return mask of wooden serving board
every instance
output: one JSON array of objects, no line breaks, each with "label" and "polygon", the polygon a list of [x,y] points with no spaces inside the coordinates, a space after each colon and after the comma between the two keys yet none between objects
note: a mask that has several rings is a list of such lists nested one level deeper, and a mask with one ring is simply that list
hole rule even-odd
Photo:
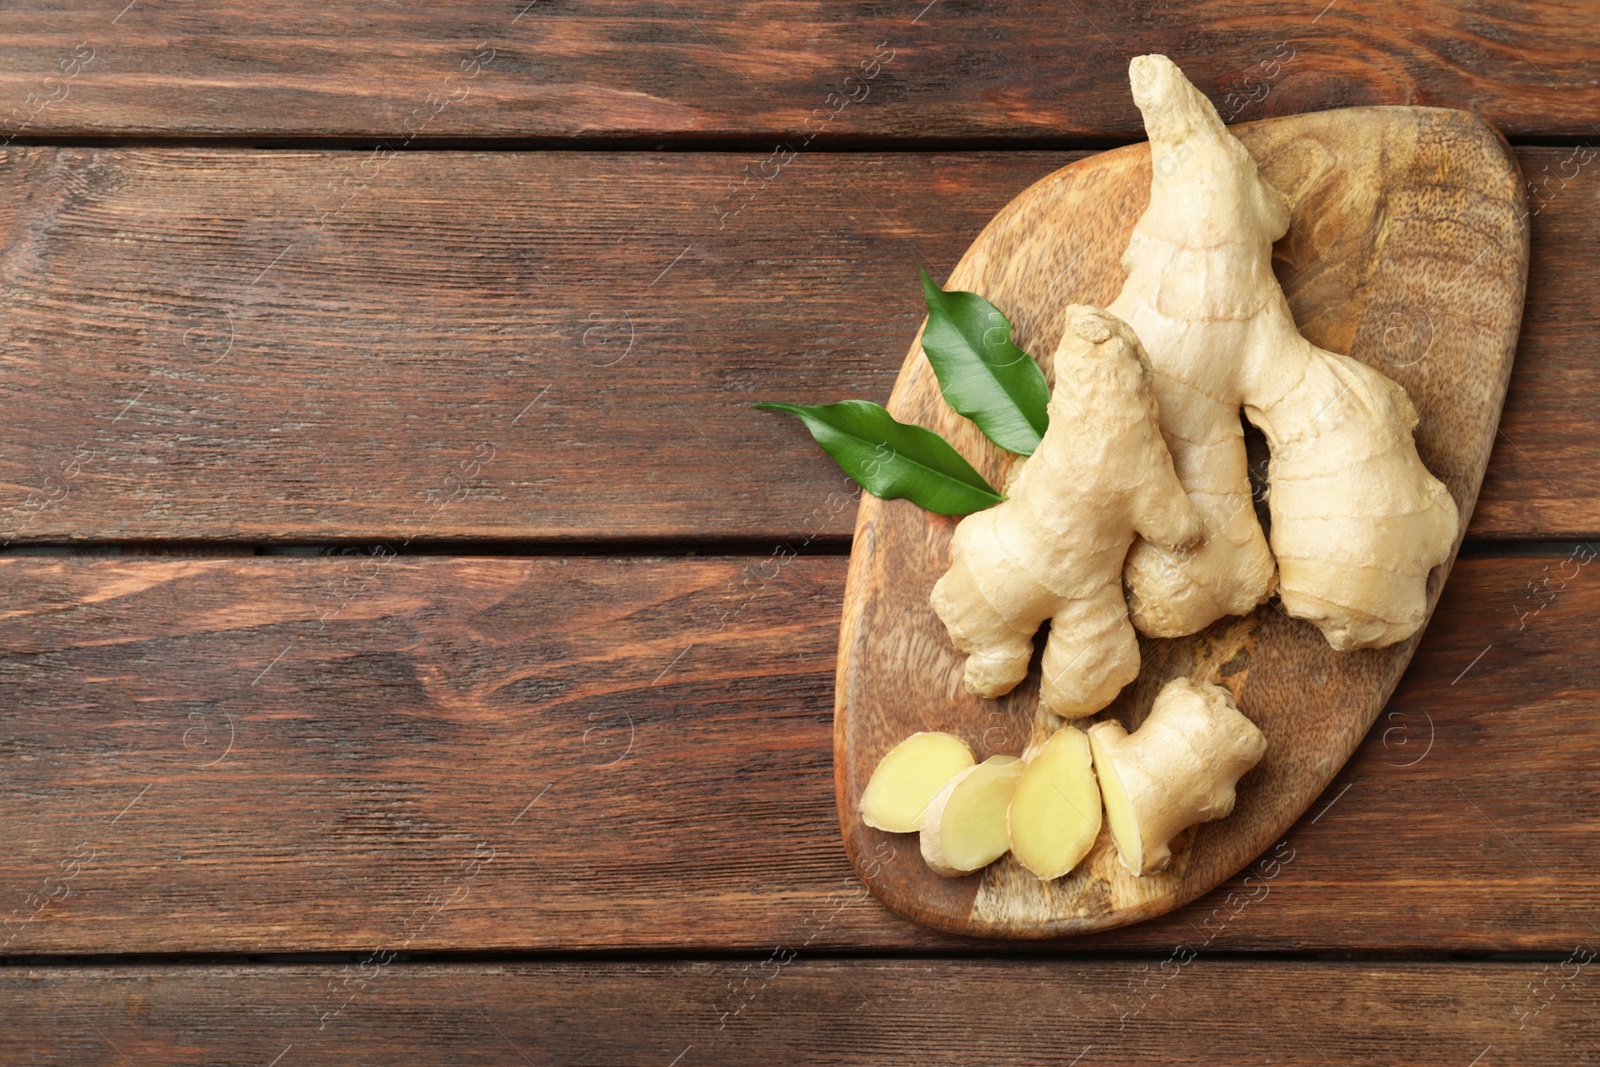
[{"label": "wooden serving board", "polygon": [[[1107,929],[1162,914],[1216,887],[1274,844],[1327,786],[1381,712],[1422,636],[1383,650],[1336,654],[1313,626],[1284,616],[1274,600],[1247,617],[1225,619],[1190,639],[1141,639],[1142,673],[1103,714],[1135,729],[1164,681],[1183,674],[1224,684],[1270,740],[1264,761],[1241,780],[1234,814],[1181,835],[1168,871],[1139,879],[1122,870],[1106,830],[1086,861],[1064,879],[1041,883],[1008,856],[976,875],[946,880],[925,868],[915,835],[889,835],[862,824],[858,801],[876,763],[892,746],[917,729],[962,735],[981,759],[995,753],[1020,754],[1036,729],[1037,657],[1029,679],[1000,701],[973,697],[961,686],[962,662],[927,600],[933,584],[948,566],[948,542],[957,521],[868,495],[860,508],[845,595],[836,690],[834,775],[842,833],[854,867],[884,904],[918,922],[957,933],[1023,939]],[[1369,363],[1404,385],[1419,412],[1418,448],[1429,469],[1452,490],[1465,530],[1497,430],[1521,317],[1528,259],[1527,215],[1518,166],[1500,135],[1473,114],[1442,109],[1377,107],[1321,112],[1242,125],[1233,129],[1292,205],[1292,229],[1274,250],[1275,268],[1302,332],[1314,343]],[[1073,303],[1108,305],[1124,281],[1119,259],[1150,190],[1149,146],[1141,144],[1103,153],[1051,173],[1019,195],[988,224],[945,282],[946,288],[979,291],[1009,316],[1017,343],[1046,367],[1064,328],[1063,309]],[[1004,485],[1011,460],[945,404],[919,342],[913,343],[888,404],[895,416],[941,432],[997,486]],[[1430,613],[1455,556],[1429,577]]]}]

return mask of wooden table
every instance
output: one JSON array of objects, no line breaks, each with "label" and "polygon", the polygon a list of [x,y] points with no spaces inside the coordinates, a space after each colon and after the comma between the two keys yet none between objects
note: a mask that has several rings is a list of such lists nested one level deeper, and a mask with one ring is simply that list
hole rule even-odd
[{"label": "wooden table", "polygon": [[[1594,13],[1554,3],[1096,5],[941,1],[847,5],[465,0],[449,5],[85,3],[76,11],[30,0],[0,13],[0,102],[12,115],[0,161],[1,398],[0,847],[1,1061],[32,1064],[591,1063],[1577,1063],[1600,1059],[1596,789],[1600,498],[1600,244]],[[1406,680],[1357,755],[1283,844],[1275,878],[1230,885],[1163,919],[1080,940],[1025,945],[962,940],[909,925],[872,900],[848,868],[838,838],[829,755],[835,646],[856,496],[793,422],[749,409],[759,399],[885,398],[922,313],[916,266],[942,278],[987,218],[1023,187],[1068,160],[1141,137],[1123,73],[1130,55],[1170,52],[1234,122],[1351,104],[1408,103],[1477,109],[1512,139],[1529,182],[1532,264],[1521,344],[1497,447],[1460,563]]]}]

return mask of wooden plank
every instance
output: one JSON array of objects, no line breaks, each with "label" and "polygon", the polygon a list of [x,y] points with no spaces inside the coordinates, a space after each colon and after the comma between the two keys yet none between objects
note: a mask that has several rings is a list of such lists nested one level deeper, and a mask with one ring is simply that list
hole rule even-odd
[{"label": "wooden plank", "polygon": [[[475,559],[352,557],[222,559],[0,559],[0,680],[8,694],[0,750],[0,957],[49,953],[493,949],[816,950],[841,946],[994,951],[994,944],[932,934],[890,914],[853,877],[838,834],[830,760],[833,674],[845,560],[836,557]],[[1600,598],[1591,548],[1460,560],[1430,630],[1388,711],[1310,815],[1242,878],[1161,919],[1066,944],[1076,948],[1280,949],[1563,952],[1595,936],[1599,734],[1589,726],[1600,683],[1600,652],[1589,638]]]},{"label": "wooden plank", "polygon": [[0,970],[0,992],[8,1006],[8,1049],[32,1064],[164,1063],[168,1064],[473,1063],[697,1065],[781,1062],[848,1064],[1140,1063],[1427,1064],[1585,1063],[1600,1050],[1600,990],[1591,973],[1594,949],[1584,946],[1546,963],[1357,963],[1189,960],[1159,970],[1155,960],[1056,961],[834,960],[457,965],[370,962],[348,965],[33,968]]},{"label": "wooden plank", "polygon": [[[981,226],[1015,194],[1077,153],[823,155],[798,157],[735,216],[720,198],[739,161],[715,154],[407,153],[381,163],[355,153],[29,148],[0,156],[0,278],[8,305],[1,319],[0,543],[109,539],[325,540],[747,538],[801,543],[850,535],[850,486],[791,419],[749,408],[758,399],[884,398],[922,315],[917,265],[942,278]],[[1600,195],[1589,169],[1568,180],[1576,149],[1524,149],[1521,165],[1543,183],[1533,202],[1533,262],[1522,342],[1501,436],[1470,533],[1480,537],[1582,536],[1600,530],[1600,440],[1586,430],[1600,372],[1600,236],[1592,225]]]},{"label": "wooden plank", "polygon": [[1519,150],[1519,163],[1527,180],[1531,233],[1528,286],[1517,356],[1496,445],[1467,534],[1510,539],[1536,527],[1551,536],[1583,538],[1600,525],[1600,480],[1590,474],[1600,462],[1600,440],[1576,426],[1600,381],[1585,374],[1577,362],[1554,354],[1565,349],[1589,361],[1600,355],[1600,302],[1586,297],[1600,285],[1600,236],[1589,225],[1586,237],[1566,236],[1579,214],[1593,218],[1600,209],[1600,183],[1596,176],[1592,149]]},{"label": "wooden plank", "polygon": [[468,0],[450,5],[321,5],[302,0],[193,6],[154,1],[101,0],[71,8],[30,0],[0,16],[0,93],[16,133],[53,136],[324,137],[387,139],[633,137],[937,138],[1140,137],[1126,82],[1126,60],[1142,51],[1170,52],[1232,120],[1364,104],[1411,104],[1475,108],[1510,134],[1592,135],[1600,97],[1588,64],[1597,42],[1596,25],[1582,5],[1528,2],[1488,6],[1430,1],[1398,11],[1376,0],[1284,5],[1222,0],[1190,5],[1107,5],[1064,11],[1045,0],[975,6],[921,1],[827,9],[797,0],[769,0],[728,10],[692,0],[667,4],[622,0],[597,8],[538,0]]}]

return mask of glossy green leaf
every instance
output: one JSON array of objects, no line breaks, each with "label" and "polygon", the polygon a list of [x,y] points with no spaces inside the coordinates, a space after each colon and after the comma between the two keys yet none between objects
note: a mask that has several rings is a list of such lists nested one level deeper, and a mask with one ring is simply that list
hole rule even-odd
[{"label": "glossy green leaf", "polygon": [[930,511],[944,515],[967,515],[1005,500],[945,439],[922,427],[897,421],[882,406],[865,400],[848,400],[830,405],[812,406],[770,402],[753,405],[758,409],[786,412],[800,418],[823,449],[837,461],[841,469],[870,493],[885,499],[904,498]]},{"label": "glossy green leaf", "polygon": [[1048,424],[1049,387],[1038,364],[1011,341],[1011,324],[993,304],[974,292],[941,290],[923,271],[922,280],[929,317],[922,336],[922,346],[939,381],[944,398],[955,411],[973,421],[985,435],[999,447],[1021,455],[1032,455]]}]

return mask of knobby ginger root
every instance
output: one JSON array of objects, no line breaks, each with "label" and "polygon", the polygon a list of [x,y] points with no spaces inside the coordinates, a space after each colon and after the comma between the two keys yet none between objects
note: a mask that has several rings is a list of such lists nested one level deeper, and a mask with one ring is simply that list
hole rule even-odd
[{"label": "knobby ginger root", "polygon": [[1088,729],[1088,738],[1105,805],[1106,820],[1123,865],[1137,876],[1163,870],[1171,860],[1170,841],[1190,825],[1227,816],[1234,809],[1236,780],[1260,761],[1268,744],[1262,732],[1237,709],[1225,688],[1208,683],[1176,678],[1159,692],[1145,721],[1132,736],[1117,722],[1098,722]]},{"label": "knobby ginger root", "polygon": [[1067,725],[1024,756],[1026,766],[1013,793],[1007,813],[1010,850],[1021,865],[1042,880],[1056,879],[1070,872],[1090,852],[1101,827],[1101,796],[1092,764],[1090,746],[1085,732]]},{"label": "knobby ginger root", "polygon": [[916,832],[920,829],[923,813],[934,796],[955,776],[975,764],[973,753],[964,741],[950,734],[933,732],[919,732],[908,737],[882,758],[864,790],[860,804],[860,812],[865,824],[884,831],[902,833]]},{"label": "knobby ginger root", "polygon": [[964,518],[953,533],[950,570],[936,583],[930,600],[957,648],[966,653],[965,687],[976,696],[997,697],[1012,690],[1026,675],[1038,626],[1048,618],[1052,625],[1044,654],[1040,708],[1061,718],[1079,718],[1100,710],[1138,673],[1140,659],[1121,584],[1124,561],[1136,533],[1153,543],[1176,547],[1195,541],[1200,528],[1162,441],[1147,363],[1134,332],[1111,314],[1078,305],[1067,310],[1068,329],[1054,355],[1055,380],[1047,432],[1010,487],[1007,501]]},{"label": "knobby ginger root", "polygon": [[[1248,151],[1226,130],[1213,107],[1165,56],[1147,55],[1132,59],[1129,78],[1150,139],[1153,173],[1149,207],[1139,220],[1122,259],[1128,279],[1109,310],[1132,326],[1150,356],[1163,436],[1204,528],[1200,545],[1179,552],[1149,536],[1129,553],[1126,574],[1134,622],[1143,633],[1170,638],[1196,632],[1221,616],[1246,613],[1273,592],[1275,555],[1278,589],[1286,612],[1317,624],[1335,650],[1381,647],[1413,635],[1425,616],[1427,574],[1448,557],[1458,530],[1458,510],[1446,487],[1425,469],[1412,438],[1418,416],[1401,386],[1358,361],[1314,347],[1300,335],[1271,267],[1271,247],[1291,222],[1285,199],[1260,174]],[[1240,408],[1268,439],[1271,553],[1254,514]]]},{"label": "knobby ginger root", "polygon": [[1023,773],[1024,765],[1017,757],[996,755],[964,771],[947,783],[928,805],[921,824],[920,849],[926,864],[938,874],[954,877],[974,872],[997,859],[1010,848],[1006,818],[1012,794]]}]

